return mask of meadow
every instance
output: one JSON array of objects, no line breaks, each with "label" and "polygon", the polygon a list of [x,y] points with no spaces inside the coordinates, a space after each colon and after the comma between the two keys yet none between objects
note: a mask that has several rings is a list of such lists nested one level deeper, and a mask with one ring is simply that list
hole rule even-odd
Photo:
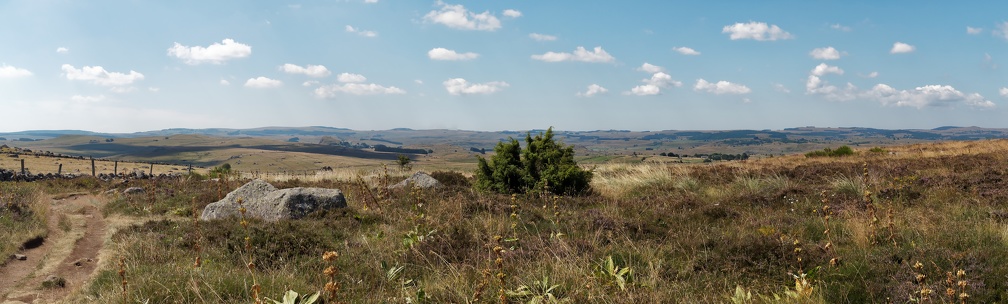
[{"label": "meadow", "polygon": [[[248,172],[216,180],[190,178],[135,182],[149,188],[145,195],[111,197],[102,214],[129,222],[108,234],[107,256],[88,284],[79,287],[65,299],[72,303],[228,303],[278,299],[289,289],[307,295],[321,290],[324,303],[739,303],[1004,302],[1008,295],[1008,140],[920,144],[872,150],[858,148],[852,156],[809,158],[799,155],[741,161],[687,164],[653,162],[589,165],[595,172],[591,194],[576,196],[491,194],[472,190],[471,170],[438,171],[433,174],[446,185],[437,189],[383,190],[413,172],[392,167],[349,168],[315,175],[263,175],[279,188],[305,186],[343,189],[349,207],[315,214],[306,219],[271,223],[251,219],[196,221],[201,209],[253,177]],[[125,186],[84,177],[78,180],[2,184],[4,199],[19,190],[33,193],[98,192]]]}]

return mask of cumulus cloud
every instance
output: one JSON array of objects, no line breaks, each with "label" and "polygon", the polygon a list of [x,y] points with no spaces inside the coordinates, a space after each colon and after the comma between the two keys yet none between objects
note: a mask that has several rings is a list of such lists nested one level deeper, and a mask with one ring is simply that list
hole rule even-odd
[{"label": "cumulus cloud", "polygon": [[837,30],[839,30],[845,32],[849,32],[853,29],[851,27],[842,25],[840,24],[833,24],[829,26],[831,27],[830,28]]},{"label": "cumulus cloud", "polygon": [[260,76],[256,78],[251,78],[246,81],[244,85],[245,87],[254,88],[276,88],[282,86],[282,81],[272,79],[265,77]]},{"label": "cumulus cloud", "polygon": [[703,91],[719,95],[724,94],[746,94],[751,92],[751,89],[744,85],[732,83],[727,81],[719,81],[716,83],[709,82],[701,78],[702,79],[698,79],[693,89],[698,92]]},{"label": "cumulus cloud", "polygon": [[996,30],[992,32],[994,35],[1003,39],[1008,40],[1008,21],[1006,21],[996,25]]},{"label": "cumulus cloud", "polygon": [[230,84],[231,83],[227,80],[223,79],[221,79],[219,83],[224,86],[229,86]]},{"label": "cumulus cloud", "polygon": [[100,66],[85,66],[78,70],[74,66],[67,64],[63,64],[61,68],[65,77],[70,80],[78,80],[91,82],[91,83],[104,86],[122,86],[131,84],[136,81],[143,80],[145,75],[131,70],[128,74],[116,72],[109,72]]},{"label": "cumulus cloud", "polygon": [[460,61],[476,59],[480,55],[472,52],[459,53],[453,50],[442,48],[435,48],[428,51],[428,57],[433,60],[452,61]]},{"label": "cumulus cloud", "polygon": [[196,65],[204,63],[221,64],[229,60],[248,57],[251,55],[252,51],[249,45],[236,42],[232,39],[225,39],[220,43],[214,43],[208,47],[196,46],[185,46],[176,42],[172,47],[168,49],[168,55],[176,57],[180,59],[185,63],[191,65]]},{"label": "cumulus cloud", "polygon": [[494,31],[502,27],[499,19],[487,11],[477,14],[469,11],[462,5],[451,5],[439,1],[440,9],[431,11],[422,18],[427,22],[438,23],[452,28],[466,30]]},{"label": "cumulus cloud", "polygon": [[656,73],[664,71],[662,67],[645,62],[646,63],[643,63],[641,67],[637,68],[638,71],[641,71],[649,73]]},{"label": "cumulus cloud", "polygon": [[1008,87],[1003,87],[999,89],[999,94],[1003,97],[1004,97],[1008,98]]},{"label": "cumulus cloud", "polygon": [[576,94],[577,96],[590,97],[601,94],[605,94],[609,90],[597,84],[592,84],[587,87],[587,90],[584,92],[579,92]]},{"label": "cumulus cloud", "polygon": [[779,91],[777,92],[789,93],[791,92],[787,87],[782,84],[778,83],[774,83],[776,84],[773,84],[774,90]]},{"label": "cumulus cloud", "polygon": [[827,47],[813,49],[809,54],[812,58],[822,60],[834,60],[839,59],[841,55],[840,52],[831,46]]},{"label": "cumulus cloud", "polygon": [[362,36],[371,38],[379,36],[376,32],[368,30],[362,30],[358,28],[356,28],[350,25],[346,25],[345,30],[346,32],[355,33],[361,36]]},{"label": "cumulus cloud", "polygon": [[628,92],[624,93],[629,95],[646,96],[656,95],[660,94],[660,89],[657,85],[646,84],[644,85],[640,85],[633,88]]},{"label": "cumulus cloud", "polygon": [[976,28],[968,26],[967,25],[966,30],[967,34],[974,35],[976,35],[982,33],[983,29],[981,28]]},{"label": "cumulus cloud", "polygon": [[160,91],[160,88],[156,87],[148,87],[148,91],[152,92],[156,92],[155,93]]},{"label": "cumulus cloud", "polygon": [[824,63],[822,63],[813,68],[813,69],[810,73],[816,76],[822,76],[826,74],[834,74],[843,75],[844,71],[840,68],[836,66],[830,66]]},{"label": "cumulus cloud", "polygon": [[509,84],[501,81],[497,81],[482,83],[471,83],[462,78],[452,78],[443,82],[444,87],[450,95],[490,94],[497,92],[509,86]]},{"label": "cumulus cloud", "polygon": [[57,53],[61,54],[65,54],[69,53],[69,49],[65,47],[58,47],[56,50]]},{"label": "cumulus cloud", "polygon": [[895,42],[892,47],[890,51],[891,54],[895,54],[908,53],[915,51],[915,47],[909,44],[908,44],[901,42]]},{"label": "cumulus cloud", "polygon": [[364,3],[373,4],[373,3],[377,3],[380,1],[378,0],[364,0]]},{"label": "cumulus cloud", "polygon": [[337,81],[341,82],[342,83],[361,83],[366,81],[367,79],[366,77],[360,74],[346,73],[342,73],[337,76]]},{"label": "cumulus cloud", "polygon": [[368,84],[360,83],[337,83],[316,88],[315,95],[321,98],[332,98],[340,94],[359,95],[392,95],[405,94],[406,91],[394,86],[384,86],[372,83]]},{"label": "cumulus cloud", "polygon": [[761,41],[769,41],[793,39],[793,35],[783,30],[776,25],[769,25],[763,22],[749,22],[747,23],[737,23],[730,25],[724,27],[722,33],[726,33],[730,35],[730,40],[751,39]]},{"label": "cumulus cloud", "polygon": [[925,107],[935,107],[952,106],[958,104],[962,104],[973,107],[984,108],[991,108],[996,107],[994,103],[986,99],[978,93],[966,94],[957,90],[951,86],[945,85],[927,85],[922,87],[918,87],[913,90],[897,90],[885,84],[878,84],[870,90],[864,93],[865,97],[875,100],[887,106],[908,107],[914,107],[919,109]]},{"label": "cumulus cloud", "polygon": [[537,33],[530,33],[529,36],[532,39],[538,41],[554,41],[558,38],[556,36]]},{"label": "cumulus cloud", "polygon": [[520,11],[512,9],[507,9],[503,11],[503,15],[507,17],[513,18],[517,18],[522,16],[522,14]]},{"label": "cumulus cloud", "polygon": [[331,73],[325,66],[321,65],[307,65],[306,67],[302,67],[294,64],[287,63],[280,67],[280,70],[286,73],[293,74],[303,74],[312,77],[325,77],[330,75]]},{"label": "cumulus cloud", "polygon": [[682,86],[682,81],[673,80],[669,74],[662,72],[653,73],[652,78],[641,80],[648,85],[651,85],[659,87],[666,87],[671,86],[678,87]]},{"label": "cumulus cloud", "polygon": [[861,75],[862,77],[867,78],[875,78],[880,74],[876,71],[873,71],[866,75]]},{"label": "cumulus cloud", "polygon": [[310,81],[306,81],[302,83],[302,86],[307,87],[316,85],[320,82],[317,81],[311,80]]},{"label": "cumulus cloud", "polygon": [[0,67],[0,78],[10,78],[25,77],[33,75],[33,73],[27,69],[19,68],[5,64],[1,64]]},{"label": "cumulus cloud", "polygon": [[681,54],[686,55],[700,55],[701,53],[691,48],[687,47],[674,47],[673,50]]},{"label": "cumulus cloud", "polygon": [[116,86],[118,87],[113,87],[108,90],[114,93],[118,93],[122,94],[123,93],[127,93],[136,91],[136,88],[134,87],[120,87]]},{"label": "cumulus cloud", "polygon": [[576,50],[572,53],[560,52],[549,52],[539,55],[532,55],[531,58],[537,60],[548,62],[575,61],[597,63],[613,62],[615,58],[606,52],[602,47],[598,46],[591,51],[586,50],[583,46],[578,46]]}]

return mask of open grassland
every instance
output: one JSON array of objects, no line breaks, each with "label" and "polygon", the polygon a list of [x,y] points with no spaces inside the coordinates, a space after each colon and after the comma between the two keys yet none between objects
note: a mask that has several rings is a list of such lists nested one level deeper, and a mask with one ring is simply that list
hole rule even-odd
[{"label": "open grassland", "polygon": [[[216,180],[133,181],[130,185],[75,181],[40,183],[36,187],[95,191],[139,185],[150,189],[146,194],[114,198],[103,212],[137,218],[138,223],[113,233],[111,240],[116,260],[96,272],[93,282],[72,296],[69,302],[124,302],[177,303],[253,302],[256,297],[278,299],[287,290],[313,294],[331,281],[327,303],[513,303],[555,299],[575,303],[724,303],[734,298],[746,303],[782,302],[817,303],[913,302],[917,301],[991,303],[1008,299],[1008,141],[972,141],[902,146],[837,158],[806,158],[801,155],[709,164],[627,163],[596,166],[591,195],[568,197],[487,194],[471,191],[471,179],[451,173],[439,173],[448,185],[442,189],[389,192],[382,189],[410,173],[381,167],[335,170],[330,175],[290,176],[274,179],[276,187],[315,186],[341,189],[348,195],[348,208],[315,214],[304,220],[269,223],[253,220],[193,221],[204,206],[244,183],[248,176]],[[339,254],[332,262],[320,259],[328,250]]]},{"label": "open grassland", "polygon": [[0,265],[6,264],[7,258],[20,249],[24,243],[36,239],[40,240],[49,234],[46,223],[47,215],[47,203],[46,199],[35,185],[19,185],[0,183],[0,257],[4,257]]}]

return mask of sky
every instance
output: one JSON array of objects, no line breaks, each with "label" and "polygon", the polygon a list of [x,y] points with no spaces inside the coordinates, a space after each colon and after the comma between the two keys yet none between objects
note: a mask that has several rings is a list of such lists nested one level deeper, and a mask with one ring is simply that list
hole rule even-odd
[{"label": "sky", "polygon": [[0,131],[71,129],[105,132],[133,132],[174,128],[249,128],[271,126],[324,126],[368,130],[395,129],[529,130],[551,127],[561,130],[688,130],[777,129],[808,126],[829,127],[932,128],[943,126],[1008,127],[1008,30],[1008,1],[554,1],[434,1],[404,0],[254,1],[0,0]]}]

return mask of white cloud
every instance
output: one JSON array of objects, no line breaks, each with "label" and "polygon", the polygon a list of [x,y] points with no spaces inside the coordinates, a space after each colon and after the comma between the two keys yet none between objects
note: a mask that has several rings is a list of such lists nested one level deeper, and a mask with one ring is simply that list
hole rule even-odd
[{"label": "white cloud", "polygon": [[70,98],[70,99],[75,102],[82,103],[91,103],[98,102],[102,101],[106,99],[106,96],[103,95],[91,96],[75,95]]},{"label": "white cloud", "polygon": [[0,67],[0,78],[10,78],[25,77],[33,75],[33,73],[27,69],[19,68],[5,64],[1,64]]},{"label": "white cloud", "polygon": [[952,106],[956,104],[962,104],[973,107],[986,108],[992,108],[996,105],[977,93],[969,94],[962,93],[951,86],[945,85],[927,85],[922,87],[918,87],[911,91],[905,90],[897,90],[885,84],[878,84],[870,90],[865,92],[864,96],[871,99],[878,101],[884,105],[903,107],[914,107],[919,109],[925,107],[929,107]]},{"label": "white cloud", "polygon": [[646,96],[657,95],[660,93],[660,89],[657,85],[646,84],[644,85],[640,85],[633,88],[628,92],[626,92],[623,94],[642,96]]},{"label": "white cloud", "polygon": [[702,79],[698,79],[694,87],[694,91],[704,91],[718,95],[725,94],[746,94],[751,92],[751,89],[743,85],[733,83],[726,81],[719,81],[716,83],[711,83],[701,78]]},{"label": "white cloud", "polygon": [[651,78],[642,80],[645,84],[652,85],[659,87],[666,87],[671,86],[678,87],[682,86],[682,82],[680,81],[673,80],[669,74],[662,72],[658,72],[653,74]]},{"label": "white cloud", "polygon": [[423,81],[419,79],[415,79],[414,82],[419,85],[422,85],[424,82]]},{"label": "white cloud", "polygon": [[429,22],[442,24],[451,28],[467,30],[471,30],[494,31],[501,28],[500,20],[488,11],[478,14],[469,11],[462,5],[450,5],[439,1],[440,9],[431,11],[423,17],[425,21]]},{"label": "white cloud", "polygon": [[674,47],[673,50],[681,54],[686,55],[700,55],[701,53],[691,48],[687,47]]},{"label": "white cloud", "polygon": [[517,18],[522,16],[522,14],[520,11],[512,9],[507,9],[503,11],[503,16],[509,17],[512,18]]},{"label": "white cloud", "polygon": [[999,89],[999,94],[1003,97],[1004,97],[1008,98],[1008,87],[1003,87]]},{"label": "white cloud", "polygon": [[223,79],[221,79],[219,83],[224,86],[229,86],[230,84],[231,83],[227,80]]},{"label": "white cloud", "polygon": [[344,73],[342,73],[337,76],[337,80],[342,83],[361,83],[366,81],[367,79],[366,77],[360,74]]},{"label": "white cloud", "polygon": [[543,34],[535,33],[530,33],[529,36],[532,39],[538,41],[554,41],[558,38],[556,36]]},{"label": "white cloud", "polygon": [[443,48],[435,48],[428,51],[428,57],[433,60],[456,61],[471,60],[476,58],[480,55],[472,52],[458,53],[456,51]]},{"label": "white cloud", "polygon": [[641,67],[637,68],[638,71],[641,71],[649,73],[656,73],[664,71],[662,67],[650,64],[651,63],[644,62]]},{"label": "white cloud", "polygon": [[786,93],[790,93],[791,91],[785,86],[782,84],[776,83],[772,85],[776,91]]},{"label": "white cloud", "polygon": [[56,50],[57,53],[63,54],[67,54],[69,51],[69,49],[65,47],[58,47]]},{"label": "white cloud", "polygon": [[348,32],[352,33],[356,33],[361,36],[372,38],[379,36],[376,32],[368,30],[362,30],[358,28],[356,28],[350,25],[346,25],[345,27],[345,31]]},{"label": "white cloud", "polygon": [[861,77],[868,78],[874,78],[878,77],[879,73],[877,71],[873,71],[866,75],[864,75]]},{"label": "white cloud", "polygon": [[994,35],[1004,39],[1008,41],[1008,21],[1006,21],[996,25],[996,30],[992,32]]},{"label": "white cloud", "polygon": [[982,33],[983,29],[981,28],[976,28],[968,26],[967,25],[966,30],[967,34],[976,35]]},{"label": "white cloud", "polygon": [[449,94],[454,95],[485,94],[489,94],[497,92],[509,86],[507,82],[497,81],[482,83],[471,83],[462,78],[451,78],[442,83]]},{"label": "white cloud", "polygon": [[749,22],[747,23],[737,23],[730,25],[724,27],[722,33],[726,33],[730,34],[730,40],[751,39],[759,41],[769,41],[793,39],[793,35],[784,31],[776,25],[769,25],[763,22]]},{"label": "white cloud", "polygon": [[839,30],[845,32],[849,32],[852,30],[851,27],[842,25],[840,24],[833,24],[830,26],[832,29]]},{"label": "white cloud", "polygon": [[377,3],[380,1],[378,0],[364,0],[364,3],[373,4],[373,3]]},{"label": "white cloud", "polygon": [[88,81],[94,84],[105,86],[122,86],[131,84],[136,81],[144,79],[144,75],[132,70],[127,74],[116,72],[109,72],[100,66],[85,66],[80,69],[77,69],[71,65],[67,64],[63,64],[61,68],[66,78],[70,80],[77,80]]},{"label": "white cloud", "polygon": [[196,65],[204,63],[220,64],[233,59],[249,57],[252,53],[251,46],[236,42],[232,39],[225,39],[220,43],[214,43],[207,47],[197,46],[187,47],[176,42],[173,47],[168,49],[168,55],[182,59],[184,63],[191,65]]},{"label": "white cloud", "polygon": [[155,93],[160,91],[160,88],[156,87],[148,87],[148,91],[152,92],[156,92]]},{"label": "white cloud", "polygon": [[325,77],[330,75],[331,73],[325,66],[321,65],[308,65],[304,67],[288,63],[280,67],[279,69],[284,72],[290,74],[303,74],[312,77]]},{"label": "white cloud", "polygon": [[831,46],[827,47],[813,49],[809,54],[812,58],[822,60],[835,60],[840,58],[841,56],[840,52]]},{"label": "white cloud", "polygon": [[599,46],[595,47],[593,51],[588,51],[582,46],[578,46],[576,50],[572,53],[560,52],[548,52],[541,55],[532,55],[531,58],[537,60],[548,62],[575,61],[598,63],[599,62],[612,62],[616,59]]},{"label": "white cloud", "polygon": [[813,69],[810,73],[816,76],[822,76],[826,74],[834,74],[843,75],[844,71],[840,68],[836,66],[830,66],[824,63],[822,63],[813,68]]},{"label": "white cloud", "polygon": [[597,84],[592,84],[587,87],[587,90],[584,92],[579,92],[576,94],[577,96],[590,97],[601,94],[605,94],[609,90]]},{"label": "white cloud", "polygon": [[248,79],[244,85],[245,87],[256,88],[276,88],[282,86],[282,81],[272,79],[265,77],[260,76],[260,77]]},{"label": "white cloud", "polygon": [[407,92],[397,87],[391,86],[387,87],[372,83],[368,84],[360,83],[343,83],[339,84],[325,85],[315,89],[315,95],[321,98],[332,98],[341,93],[353,95],[371,95],[394,94],[404,94]]},{"label": "white cloud", "polygon": [[909,53],[914,51],[915,47],[909,44],[908,44],[901,42],[895,42],[892,47],[890,51],[891,54]]},{"label": "white cloud", "polygon": [[302,83],[302,86],[306,87],[313,86],[319,84],[319,82],[314,80],[309,80],[311,81],[306,81]]}]

